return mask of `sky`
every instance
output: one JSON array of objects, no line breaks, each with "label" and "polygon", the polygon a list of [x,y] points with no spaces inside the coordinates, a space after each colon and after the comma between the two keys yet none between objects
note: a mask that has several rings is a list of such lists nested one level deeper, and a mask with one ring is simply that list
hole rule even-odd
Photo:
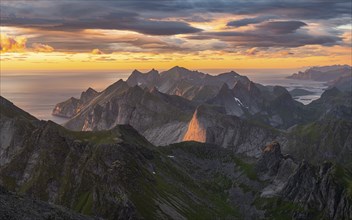
[{"label": "sky", "polygon": [[112,1],[94,0],[47,1],[43,0],[11,1],[1,0],[0,27],[1,35],[0,46],[1,72],[16,70],[95,70],[168,68],[177,65],[193,69],[217,69],[232,68],[236,69],[275,68],[296,68],[337,64],[351,64],[352,42],[351,24],[352,2],[348,0],[344,1],[296,0],[258,0],[254,1],[218,0],[125,0]]}]

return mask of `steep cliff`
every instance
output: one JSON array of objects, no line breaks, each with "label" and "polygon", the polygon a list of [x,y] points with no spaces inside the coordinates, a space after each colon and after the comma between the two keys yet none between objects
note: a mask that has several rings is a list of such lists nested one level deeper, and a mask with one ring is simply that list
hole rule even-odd
[{"label": "steep cliff", "polygon": [[[270,182],[261,192],[261,196],[257,198],[255,203],[258,208],[267,208],[267,216],[281,216],[282,218],[286,215],[294,219],[306,220],[311,219],[350,219],[352,216],[352,195],[350,191],[352,176],[350,171],[338,165],[326,162],[319,165],[313,165],[304,160],[300,162],[287,155],[285,156],[281,154],[280,146],[276,141],[263,149],[263,154],[255,165],[260,179]],[[285,207],[285,212],[280,212],[281,209]]]},{"label": "steep cliff", "polygon": [[325,163],[319,166],[314,166],[304,161],[298,165],[298,167],[293,175],[291,175],[281,192],[282,197],[299,205],[301,209],[295,211],[293,217],[296,219],[310,219],[315,218],[339,220],[340,219],[352,219],[352,206],[351,193],[349,192],[351,185],[351,172],[330,163]]}]

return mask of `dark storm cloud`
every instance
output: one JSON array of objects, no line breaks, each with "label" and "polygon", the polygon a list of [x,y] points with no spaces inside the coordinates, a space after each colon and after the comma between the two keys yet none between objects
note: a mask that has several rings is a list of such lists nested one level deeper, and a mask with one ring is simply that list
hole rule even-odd
[{"label": "dark storm cloud", "polygon": [[[254,1],[242,0],[120,0],[113,1],[93,0],[85,1],[81,0],[61,1],[57,0],[39,1],[10,1],[2,0],[0,4],[1,8],[1,26],[23,27],[39,31],[37,36],[28,40],[49,44],[58,49],[83,50],[98,48],[108,51],[113,43],[121,43],[122,41],[109,38],[105,39],[85,38],[77,39],[67,33],[80,33],[86,29],[127,30],[149,35],[170,36],[181,34],[189,34],[188,39],[216,39],[226,44],[238,45],[252,47],[296,47],[313,44],[330,45],[339,44],[341,32],[335,28],[339,25],[350,24],[350,16],[352,4],[350,0],[337,1],[299,0],[258,0]],[[242,32],[233,31],[205,32],[198,28],[192,26],[187,22],[209,22],[222,14],[239,15],[246,18],[227,22],[227,29],[253,24],[254,30]],[[164,50],[180,50],[185,49],[172,44],[160,41],[150,43],[143,39],[123,42],[143,49],[154,48]],[[323,27],[326,34],[318,36],[303,30],[311,22],[317,23]],[[58,30],[64,33],[56,38],[51,33],[56,34]]]},{"label": "dark storm cloud", "polygon": [[[326,19],[344,17],[350,17],[351,9],[351,4],[350,0],[344,1],[306,1],[301,0],[283,1],[273,1],[261,0],[257,1],[203,0],[138,0],[102,1],[103,0],[94,1],[6,1],[2,0],[1,3],[1,11],[2,25],[24,25],[31,26],[48,25],[65,22],[60,27],[83,25],[88,26],[85,22],[91,19],[97,24],[112,28],[118,28],[120,27],[113,23],[120,22],[124,23],[123,27],[130,28],[135,31],[139,31],[144,23],[148,26],[154,29],[151,33],[162,34],[162,30],[165,29],[165,34],[182,33],[193,33],[200,30],[192,28],[186,23],[161,23],[155,22],[149,18],[189,17],[192,14],[213,12],[224,13],[230,13],[236,15],[260,15],[256,18],[243,19],[242,21],[236,21],[228,23],[231,26],[245,25],[251,22],[258,23],[267,16],[273,16],[287,20],[292,19],[296,20],[315,19]],[[140,23],[136,27],[130,26],[118,19],[120,13],[123,18],[127,17],[135,20]],[[116,20],[110,20],[106,19],[110,14],[114,14]],[[174,31],[169,30],[168,25],[172,28],[179,29]],[[143,33],[150,33],[142,28]],[[161,30],[156,30],[159,25]],[[20,22],[20,18],[25,19]]]},{"label": "dark storm cloud", "polygon": [[259,27],[258,30],[267,31],[269,31],[276,34],[281,34],[292,33],[299,29],[300,28],[307,25],[306,23],[299,21],[276,21],[272,22],[267,22],[262,24],[257,27]]},{"label": "dark storm cloud", "polygon": [[284,0],[280,1],[274,0],[236,0],[238,1],[230,0],[162,0],[150,0],[146,1],[138,0],[132,0],[128,1],[120,1],[112,3],[114,6],[123,5],[124,7],[132,9],[136,11],[147,11],[145,10],[172,13],[173,15],[194,12],[207,12],[230,13],[240,15],[255,15],[260,14],[275,15],[286,18],[299,19],[322,19],[335,18],[342,15],[349,16],[351,12],[351,4],[350,0],[338,0],[334,1],[322,0]]},{"label": "dark storm cloud", "polygon": [[231,43],[235,46],[258,47],[298,47],[308,45],[323,45],[328,46],[335,45],[341,42],[341,38],[334,35],[317,35],[319,36],[312,35],[304,31],[296,31],[301,27],[307,25],[303,22],[291,21],[286,22],[270,22],[260,25],[254,30],[247,31],[243,32],[233,31],[211,32],[207,32],[201,33],[197,35],[189,36],[188,39],[201,40],[217,39],[226,42]]},{"label": "dark storm cloud", "polygon": [[67,31],[78,31],[84,29],[100,29],[123,30],[128,30],[151,35],[172,35],[194,33],[202,31],[201,29],[195,28],[184,22],[174,21],[150,20],[140,18],[137,13],[122,11],[118,11],[106,15],[93,18],[69,19],[56,19],[37,18],[9,17],[2,18],[1,25],[6,26],[28,27],[40,29]]}]

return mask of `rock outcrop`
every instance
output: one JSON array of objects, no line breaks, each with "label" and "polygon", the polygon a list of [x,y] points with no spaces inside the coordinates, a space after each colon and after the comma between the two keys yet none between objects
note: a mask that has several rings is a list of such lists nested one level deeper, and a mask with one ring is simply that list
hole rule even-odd
[{"label": "rock outcrop", "polygon": [[[339,169],[344,169],[327,162],[318,167],[312,165],[305,161],[302,161],[299,165],[295,172],[288,180],[281,192],[282,197],[298,204],[304,209],[300,210],[297,210],[294,215],[294,219],[310,219],[316,217],[318,212],[321,218],[336,220],[341,219],[352,219],[352,206],[351,195],[347,191],[347,187],[336,181],[345,177],[340,176],[337,178],[336,174],[340,173]],[[341,172],[347,172],[346,170]]]},{"label": "rock outcrop", "polygon": [[293,160],[289,155],[283,156],[280,149],[280,146],[276,141],[264,147],[262,155],[256,164],[256,169],[260,179],[271,182],[262,190],[261,197],[278,197],[284,201],[289,201],[296,205],[292,210],[292,219],[310,219],[319,217],[323,219],[350,219],[352,216],[352,202],[350,193],[348,192],[348,185],[344,184],[345,178],[350,179],[351,175],[347,170],[339,166],[326,162],[319,166],[313,165],[304,160],[300,162]]},{"label": "rock outcrop", "polygon": [[160,76],[158,71],[154,69],[152,69],[152,70],[146,73],[141,73],[140,71],[136,70],[134,70],[128,78],[126,82],[128,83],[128,85],[132,87],[137,85],[143,88],[148,87],[146,88],[151,88],[157,86],[159,81]]}]

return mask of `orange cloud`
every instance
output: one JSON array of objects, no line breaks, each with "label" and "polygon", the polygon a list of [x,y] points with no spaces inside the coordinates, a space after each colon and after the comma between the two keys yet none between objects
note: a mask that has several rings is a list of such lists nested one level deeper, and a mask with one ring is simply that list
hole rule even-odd
[{"label": "orange cloud", "polygon": [[252,47],[254,48],[249,48],[251,49],[246,50],[246,54],[249,55],[255,55],[258,51],[257,47]]},{"label": "orange cloud", "polygon": [[33,43],[32,45],[32,49],[37,52],[53,52],[54,50],[54,48],[48,45],[39,43]]},{"label": "orange cloud", "polygon": [[91,53],[97,55],[105,54],[99,49],[93,49]]},{"label": "orange cloud", "polygon": [[21,52],[26,50],[26,46],[27,38],[20,36],[14,37],[8,36],[5,34],[0,34],[0,52]]}]

